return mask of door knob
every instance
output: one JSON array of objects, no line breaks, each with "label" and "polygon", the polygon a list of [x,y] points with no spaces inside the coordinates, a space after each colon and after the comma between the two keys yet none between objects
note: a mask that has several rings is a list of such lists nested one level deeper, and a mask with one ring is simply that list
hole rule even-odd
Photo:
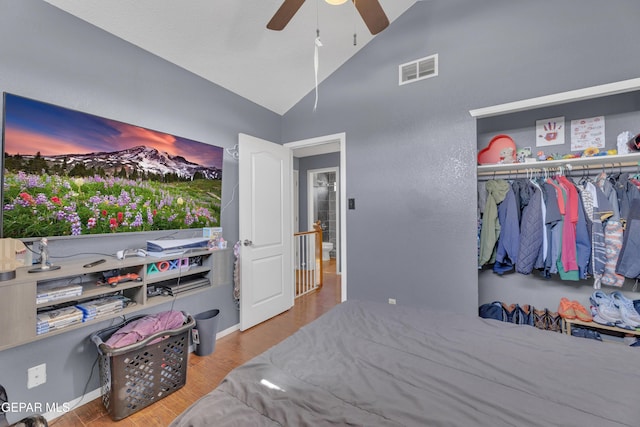
[{"label": "door knob", "polygon": [[245,247],[246,246],[250,246],[252,245],[252,241],[247,239],[245,239],[243,243]]}]

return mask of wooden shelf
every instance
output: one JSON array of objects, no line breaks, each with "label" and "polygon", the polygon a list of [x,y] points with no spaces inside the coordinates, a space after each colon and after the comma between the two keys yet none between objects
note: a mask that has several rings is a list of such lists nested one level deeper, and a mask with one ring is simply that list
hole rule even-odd
[{"label": "wooden shelf", "polygon": [[[0,282],[0,321],[5,327],[0,330],[0,351],[95,324],[107,320],[138,312],[172,300],[192,296],[218,286],[233,283],[232,249],[192,251],[179,256],[153,257],[133,257],[120,260],[111,258],[89,269],[82,266],[97,259],[95,257],[59,263],[60,269],[35,273],[28,273],[29,266],[17,269],[15,279]],[[85,301],[116,293],[121,292],[135,303],[119,312],[97,319],[75,324],[38,335],[36,329],[37,311],[44,308],[67,304],[72,306],[75,301]],[[209,286],[186,291],[176,296],[160,296],[152,298],[147,298],[147,286],[162,281],[188,277],[193,275],[203,275],[209,279]],[[37,304],[36,297],[38,285],[67,285],[76,283],[84,288],[81,295],[72,296]],[[201,257],[201,265],[191,266],[187,269],[175,270],[147,275],[148,265],[171,259]],[[103,273],[121,269],[123,273],[133,272],[140,275],[141,280],[124,282],[112,287],[107,285],[97,286],[97,280]]]},{"label": "wooden shelf", "polygon": [[59,329],[55,329],[45,333],[41,334],[36,334],[35,338],[26,342],[30,342],[39,339],[46,338],[57,335],[87,326],[98,323],[103,321],[123,316],[139,311],[140,307],[138,305],[134,305],[126,308],[120,311],[107,316],[102,317],[98,319],[94,319],[84,322],[76,323]]},{"label": "wooden shelf", "polygon": [[129,289],[143,287],[145,284],[140,281],[130,281],[121,283],[114,287],[107,285],[97,285],[94,283],[85,283],[81,284],[83,288],[82,294],[77,296],[68,297],[52,300],[45,303],[36,304],[36,307],[39,309],[75,301],[83,301],[104,296]]},{"label": "wooden shelf", "polygon": [[565,333],[571,335],[571,327],[574,325],[583,326],[599,330],[604,330],[614,332],[621,334],[640,336],[640,330],[629,330],[621,328],[604,325],[599,324],[594,322],[586,322],[576,319],[568,320],[564,318],[563,322],[565,326]]}]

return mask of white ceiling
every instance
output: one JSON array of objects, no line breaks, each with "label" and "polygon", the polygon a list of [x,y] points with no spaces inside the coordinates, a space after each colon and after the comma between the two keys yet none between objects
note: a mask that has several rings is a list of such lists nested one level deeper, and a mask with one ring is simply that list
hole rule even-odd
[{"label": "white ceiling", "polygon": [[[372,37],[351,2],[338,6],[327,5],[323,0],[307,0],[282,32],[267,30],[266,25],[284,0],[44,0],[49,3],[187,70],[279,114],[284,114],[315,87],[314,66],[314,43],[318,26],[323,46],[319,51],[318,82],[325,79],[370,41]],[[379,0],[391,23],[417,1],[415,0]],[[353,45],[354,28],[357,35],[357,46]]]}]

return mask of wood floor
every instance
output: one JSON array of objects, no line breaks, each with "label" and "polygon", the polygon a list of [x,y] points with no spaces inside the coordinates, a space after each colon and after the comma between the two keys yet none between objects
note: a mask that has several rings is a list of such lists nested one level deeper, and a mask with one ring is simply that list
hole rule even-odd
[{"label": "wood floor", "polygon": [[94,427],[116,425],[120,427],[137,426],[166,426],[179,414],[203,395],[214,389],[229,371],[261,353],[284,339],[303,326],[319,317],[340,302],[340,276],[335,273],[335,259],[325,265],[324,274],[324,285],[319,291],[308,294],[296,299],[294,307],[285,313],[243,332],[236,331],[218,340],[213,354],[201,358],[192,353],[188,357],[187,383],[184,387],[150,406],[118,422],[113,422],[104,409],[100,397],[50,422],[49,426],[64,427],[89,426]]}]

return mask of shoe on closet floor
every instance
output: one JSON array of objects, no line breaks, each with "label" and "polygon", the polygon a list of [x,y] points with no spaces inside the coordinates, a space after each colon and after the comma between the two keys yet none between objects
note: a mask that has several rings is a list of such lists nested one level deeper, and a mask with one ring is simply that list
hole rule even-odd
[{"label": "shoe on closet floor", "polygon": [[600,334],[596,331],[590,329],[578,327],[573,327],[571,330],[571,335],[574,336],[584,338],[593,339],[595,340],[602,341]]},{"label": "shoe on closet floor", "polygon": [[549,328],[548,319],[546,314],[548,310],[544,309],[538,310],[534,309],[532,315],[533,313],[533,324],[536,328],[544,330],[548,330]]},{"label": "shoe on closet floor", "polygon": [[479,316],[483,318],[493,319],[501,321],[504,321],[504,310],[501,302],[495,300],[495,302],[483,304],[479,307]]},{"label": "shoe on closet floor", "polygon": [[572,306],[576,315],[577,319],[585,322],[589,322],[593,321],[593,317],[589,311],[581,304],[577,301],[573,300],[575,301],[571,301]]},{"label": "shoe on closet floor", "polygon": [[534,326],[534,314],[535,308],[528,304],[522,306],[516,305],[517,314],[516,319],[516,323],[524,325]]},{"label": "shoe on closet floor", "polygon": [[559,304],[558,309],[558,313],[562,318],[571,320],[576,318],[577,316],[572,303],[566,297],[562,297]]},{"label": "shoe on closet floor", "polygon": [[516,323],[517,313],[517,304],[513,304],[507,305],[507,304],[503,302],[502,304],[503,312],[503,321],[510,323]]},{"label": "shoe on closet floor", "polygon": [[612,325],[619,326],[623,325],[623,323],[619,309],[611,297],[601,290],[596,290],[590,297],[590,301],[592,305],[592,311],[595,311],[594,322],[612,326]]},{"label": "shoe on closet floor", "polygon": [[548,325],[549,325],[548,330],[555,332],[562,332],[562,317],[556,312],[552,312],[547,309],[544,310],[546,310],[546,314]]},{"label": "shoe on closet floor", "polygon": [[640,327],[640,314],[636,311],[632,300],[623,295],[621,291],[614,291],[609,295],[616,304],[620,312],[621,317],[623,322],[627,325],[631,327],[636,328]]}]

